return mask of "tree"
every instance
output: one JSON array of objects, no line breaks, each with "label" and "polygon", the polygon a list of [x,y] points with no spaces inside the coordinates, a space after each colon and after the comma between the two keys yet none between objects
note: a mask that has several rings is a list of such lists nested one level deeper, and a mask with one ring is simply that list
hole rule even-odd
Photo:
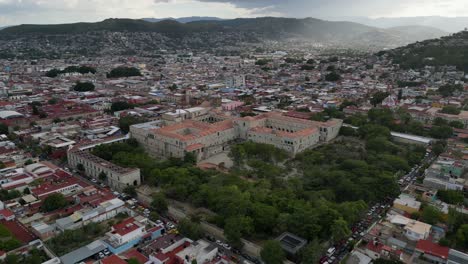
[{"label": "tree", "polygon": [[431,225],[433,225],[437,223],[441,218],[441,214],[439,210],[436,208],[432,206],[426,206],[423,210],[421,217],[422,221]]},{"label": "tree", "polygon": [[144,123],[148,121],[147,118],[135,116],[130,115],[122,117],[118,120],[119,127],[126,135],[129,132],[130,128],[130,126],[137,124]]},{"label": "tree", "polygon": [[460,114],[461,111],[462,110],[455,106],[449,105],[448,106],[444,106],[440,112],[443,113],[452,115],[456,115]]},{"label": "tree", "polygon": [[82,82],[78,81],[73,87],[72,89],[75,91],[82,92],[94,91],[95,87],[96,86],[92,83],[90,82]]},{"label": "tree", "polygon": [[429,132],[430,136],[439,139],[445,139],[449,138],[453,135],[453,131],[452,127],[445,125],[443,126],[432,126],[431,130]]},{"label": "tree", "polygon": [[111,112],[115,112],[124,110],[133,108],[133,105],[130,104],[124,101],[116,101],[118,102],[113,102],[111,105],[111,109],[110,107]]},{"label": "tree", "polygon": [[456,245],[464,249],[468,249],[468,224],[464,224],[460,226],[461,227],[457,230],[456,237]]},{"label": "tree", "polygon": [[255,203],[252,207],[252,216],[255,230],[258,232],[267,233],[272,230],[276,226],[277,222],[278,211],[272,206],[261,203]]},{"label": "tree", "polygon": [[150,220],[155,222],[155,221],[159,220],[160,217],[158,213],[154,211],[151,211],[149,215],[149,218]]},{"label": "tree", "polygon": [[264,66],[268,64],[269,62],[269,60],[265,59],[260,59],[256,61],[255,64],[256,65],[260,66]]},{"label": "tree", "polygon": [[386,127],[379,125],[367,124],[369,125],[364,125],[359,128],[358,132],[361,137],[369,139],[370,138],[375,138],[380,137],[388,139],[390,139],[391,135],[391,134],[390,130]]},{"label": "tree", "polygon": [[69,203],[66,199],[63,194],[58,193],[54,193],[54,194],[49,195],[44,201],[41,207],[42,211],[46,212],[50,212],[55,210],[60,209],[67,207]]},{"label": "tree", "polygon": [[155,210],[160,213],[166,213],[168,209],[168,204],[167,202],[164,194],[160,192],[156,193],[155,192],[152,196],[151,208]]},{"label": "tree", "polygon": [[318,263],[322,254],[322,248],[317,238],[314,238],[303,250],[301,256],[302,261],[300,262],[303,264],[314,264]]},{"label": "tree", "polygon": [[398,97],[397,97],[399,101],[401,101],[403,97],[403,90],[401,89],[399,89],[398,93]]},{"label": "tree", "polygon": [[351,235],[351,232],[348,227],[348,223],[344,219],[340,218],[340,219],[335,220],[331,226],[331,233],[332,239],[336,242],[348,237]]},{"label": "tree", "polygon": [[78,171],[83,172],[85,171],[85,168],[83,164],[79,163],[78,162],[77,166],[76,166]]},{"label": "tree", "polygon": [[461,91],[463,90],[463,86],[460,84],[455,85],[447,84],[448,85],[444,85],[440,87],[439,87],[438,91],[443,97],[447,97],[451,96],[457,91]]},{"label": "tree", "polygon": [[4,134],[7,135],[9,134],[9,130],[8,126],[3,123],[0,123],[0,134]]},{"label": "tree", "polygon": [[449,127],[450,126],[454,128],[462,129],[464,128],[464,124],[460,121],[452,121],[449,123]]},{"label": "tree", "polygon": [[103,171],[101,171],[98,176],[99,180],[105,182],[107,179],[107,174]]},{"label": "tree", "polygon": [[132,197],[136,198],[137,196],[137,192],[135,186],[126,186],[123,191],[125,193]]},{"label": "tree", "polygon": [[267,264],[282,264],[286,257],[285,253],[282,248],[279,241],[274,240],[270,240],[266,242],[265,243],[260,253],[262,260]]},{"label": "tree", "polygon": [[445,150],[446,144],[442,141],[439,141],[435,142],[432,146],[432,151],[435,155],[439,155],[443,153]]},{"label": "tree", "polygon": [[203,232],[200,224],[194,222],[187,218],[185,218],[179,222],[178,229],[179,232],[183,235],[195,241],[203,237]]},{"label": "tree", "polygon": [[325,80],[329,82],[335,82],[341,80],[341,76],[336,72],[334,71],[329,73],[325,76]]},{"label": "tree", "polygon": [[374,94],[370,100],[370,103],[375,107],[379,104],[381,104],[383,100],[389,96],[389,93],[385,92],[383,92],[379,91]]},{"label": "tree", "polygon": [[20,262],[20,258],[17,254],[13,253],[12,254],[8,254],[5,259],[4,262],[6,264],[19,264]]},{"label": "tree", "polygon": [[437,193],[438,198],[444,202],[448,203],[449,204],[462,204],[464,201],[464,195],[462,191],[450,190],[439,190]]},{"label": "tree", "polygon": [[132,259],[131,257],[128,261],[127,260],[128,264],[141,264],[138,260],[138,259],[132,257]]},{"label": "tree", "polygon": [[132,67],[118,67],[114,69],[109,73],[107,74],[107,78],[114,78],[127,77],[138,76],[142,76],[142,75],[139,69]]},{"label": "tree", "polygon": [[186,152],[188,153],[185,153],[184,158],[184,163],[188,164],[193,165],[197,163],[197,158],[195,154],[190,152]]},{"label": "tree", "polygon": [[242,248],[242,244],[241,240],[242,236],[246,234],[250,234],[254,231],[252,219],[250,217],[240,216],[234,216],[226,219],[224,227],[224,233],[228,242],[232,245],[237,248]]}]

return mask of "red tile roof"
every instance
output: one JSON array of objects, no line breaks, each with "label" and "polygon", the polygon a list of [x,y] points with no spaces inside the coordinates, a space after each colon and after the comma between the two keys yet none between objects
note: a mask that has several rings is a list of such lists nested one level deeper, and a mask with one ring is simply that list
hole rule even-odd
[{"label": "red tile roof", "polygon": [[449,249],[448,247],[441,246],[432,242],[428,240],[419,240],[416,246],[416,249],[425,253],[425,254],[429,254],[443,259],[448,259]]},{"label": "red tile roof", "polygon": [[124,254],[125,257],[129,259],[134,258],[138,260],[140,264],[141,263],[145,263],[149,260],[148,257],[145,256],[139,252],[135,249],[132,249]]},{"label": "red tile roof", "polygon": [[33,234],[25,227],[17,221],[8,221],[2,220],[0,223],[6,227],[13,235],[16,239],[20,240],[23,243],[27,243],[32,241],[36,239],[36,236]]},{"label": "red tile roof", "polygon": [[140,226],[134,223],[135,221],[133,217],[129,218],[128,218],[120,223],[117,224],[113,226],[114,230],[113,233],[119,234],[119,235],[123,236],[133,231],[138,229]]},{"label": "red tile roof", "polygon": [[101,260],[101,263],[104,264],[126,264],[128,263],[116,255],[112,255],[110,256],[105,258]]},{"label": "red tile roof", "polygon": [[15,215],[14,214],[14,213],[8,209],[4,209],[0,210],[0,215],[2,215],[5,219],[10,217]]}]

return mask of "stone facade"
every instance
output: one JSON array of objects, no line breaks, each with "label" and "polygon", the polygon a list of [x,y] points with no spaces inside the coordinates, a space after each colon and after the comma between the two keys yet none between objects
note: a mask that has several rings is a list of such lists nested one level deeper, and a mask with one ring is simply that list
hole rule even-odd
[{"label": "stone facade", "polygon": [[106,173],[106,180],[109,186],[114,190],[122,191],[127,186],[137,186],[141,184],[140,170],[136,168],[124,168],[96,156],[87,150],[81,150],[78,148],[74,149],[70,149],[67,154],[68,156],[68,163],[72,168],[76,168],[81,163],[84,167],[86,175],[93,178],[98,179],[101,172]]},{"label": "stone facade", "polygon": [[156,157],[173,157],[182,158],[187,153],[194,153],[200,161],[223,151],[235,141],[248,140],[259,143],[271,144],[278,148],[285,150],[293,155],[312,147],[322,142],[327,142],[335,138],[338,134],[342,124],[341,120],[335,119],[325,122],[316,122],[285,116],[280,113],[272,112],[253,117],[235,118],[214,114],[197,115],[192,118],[176,123],[171,122],[167,125],[156,128],[149,126],[134,126],[130,127],[131,136],[139,141],[148,153]]}]

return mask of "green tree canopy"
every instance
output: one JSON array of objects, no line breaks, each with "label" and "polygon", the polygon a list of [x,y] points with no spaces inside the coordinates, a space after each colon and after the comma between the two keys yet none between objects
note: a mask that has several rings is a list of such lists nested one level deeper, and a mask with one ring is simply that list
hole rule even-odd
[{"label": "green tree canopy", "polygon": [[41,207],[41,209],[45,212],[49,212],[67,207],[69,203],[63,195],[63,194],[58,193],[54,193],[54,194],[49,195],[44,201]]},{"label": "green tree canopy", "polygon": [[142,76],[142,75],[139,69],[132,67],[118,67],[116,68],[111,70],[111,72],[107,74],[107,77],[110,78],[132,77],[135,76]]},{"label": "green tree canopy", "polygon": [[260,254],[263,261],[267,264],[282,264],[286,257],[285,253],[281,247],[280,242],[275,240],[270,240],[265,242],[262,249]]},{"label": "green tree canopy", "polygon": [[182,220],[181,220],[178,225],[178,231],[183,235],[195,241],[203,237],[203,231],[200,224],[194,222],[187,218],[186,218]]},{"label": "green tree canopy", "polygon": [[335,241],[339,241],[350,236],[351,234],[351,232],[348,227],[348,224],[344,219],[340,218],[341,219],[334,220],[334,221],[331,227],[331,235],[333,240]]},{"label": "green tree canopy", "polygon": [[456,233],[456,245],[459,247],[464,249],[468,249],[468,224],[464,224],[460,226]]},{"label": "green tree canopy", "polygon": [[337,72],[333,71],[329,73],[325,76],[325,80],[329,82],[336,82],[340,80],[341,80],[341,76]]},{"label": "green tree canopy", "polygon": [[442,113],[454,115],[456,115],[460,114],[461,111],[462,110],[455,106],[449,105],[448,106],[444,106],[440,111]]},{"label": "green tree canopy", "polygon": [[160,213],[164,213],[167,212],[168,208],[168,203],[167,203],[165,195],[163,193],[157,192],[159,193],[154,193],[152,196],[151,208],[152,208],[155,210]]},{"label": "green tree canopy", "polygon": [[421,217],[422,221],[431,225],[433,225],[439,222],[441,218],[441,213],[438,209],[433,206],[427,206],[425,207],[424,208]]},{"label": "green tree canopy", "polygon": [[95,87],[96,86],[92,83],[90,82],[82,82],[78,81],[73,87],[72,89],[75,91],[82,92],[94,91]]}]

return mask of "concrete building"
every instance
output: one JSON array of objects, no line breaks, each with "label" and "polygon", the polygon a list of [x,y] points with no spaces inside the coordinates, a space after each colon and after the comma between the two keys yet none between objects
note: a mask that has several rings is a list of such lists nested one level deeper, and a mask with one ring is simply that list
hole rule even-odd
[{"label": "concrete building", "polygon": [[245,86],[246,82],[245,75],[234,75],[236,76],[231,76],[226,78],[225,80],[225,84],[227,88],[240,88]]},{"label": "concrete building", "polygon": [[83,165],[85,174],[91,177],[98,179],[100,174],[103,173],[106,175],[106,180],[109,186],[114,190],[122,191],[127,186],[137,186],[141,184],[140,168],[127,168],[121,167],[103,159],[94,155],[87,150],[81,150],[78,148],[72,148],[67,153],[69,165],[73,168],[77,168],[78,164]]},{"label": "concrete building", "polygon": [[452,249],[450,249],[447,261],[447,264],[459,264],[468,263],[468,254]]},{"label": "concrete building", "polygon": [[393,205],[394,208],[401,210],[410,214],[417,212],[418,212],[421,206],[421,202],[417,201],[416,198],[406,194],[401,194],[398,198],[394,200]]},{"label": "concrete building", "polygon": [[236,118],[210,113],[204,114],[200,110],[198,115],[189,115],[180,122],[160,127],[152,125],[135,125],[130,128],[131,136],[137,140],[153,157],[172,157],[183,158],[186,153],[194,153],[199,160],[203,160],[223,151],[236,140],[248,140],[259,143],[270,144],[278,148],[285,150],[293,155],[316,145],[320,142],[327,142],[335,138],[338,134],[343,120],[333,119],[327,122],[317,122],[285,116],[281,113],[273,112],[252,117]]}]

